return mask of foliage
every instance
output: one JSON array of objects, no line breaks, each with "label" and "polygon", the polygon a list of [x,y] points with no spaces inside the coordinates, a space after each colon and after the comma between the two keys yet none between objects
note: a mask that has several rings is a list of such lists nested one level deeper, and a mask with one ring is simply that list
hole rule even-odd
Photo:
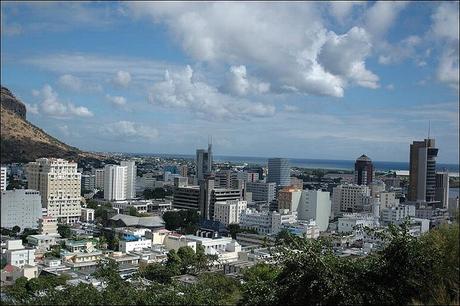
[{"label": "foliage", "polygon": [[145,278],[152,281],[155,281],[162,284],[167,284],[171,283],[172,279],[171,278],[176,275],[175,274],[173,270],[160,263],[152,263],[154,264],[149,264],[144,267],[140,269],[140,275]]},{"label": "foliage", "polygon": [[21,229],[19,226],[15,225],[12,229],[12,232],[16,234],[20,233]]},{"label": "foliage", "polygon": [[137,216],[138,214],[137,210],[136,208],[131,206],[130,208],[129,206],[128,214],[131,216]]},{"label": "foliage", "polygon": [[156,187],[158,188],[151,189],[149,188],[144,190],[143,195],[145,199],[163,199],[166,197],[164,196],[170,195],[170,192],[168,192],[162,187]]},{"label": "foliage", "polygon": [[25,228],[21,234],[20,236],[24,244],[27,243],[27,236],[32,235],[36,235],[38,234],[38,230],[37,229]]},{"label": "foliage", "polygon": [[167,211],[162,215],[164,222],[165,220],[165,225],[166,229],[171,230],[178,230],[185,234],[194,234],[198,228],[199,220],[199,213],[195,210],[180,210],[178,211]]},{"label": "foliage", "polygon": [[72,235],[71,230],[69,225],[65,224],[58,224],[57,230],[59,234],[60,234],[62,238],[70,238]]},{"label": "foliage", "polygon": [[241,228],[239,224],[229,224],[227,227],[229,231],[232,238],[232,239],[236,239],[236,235],[239,233],[243,233],[258,234],[257,230],[250,228]]}]

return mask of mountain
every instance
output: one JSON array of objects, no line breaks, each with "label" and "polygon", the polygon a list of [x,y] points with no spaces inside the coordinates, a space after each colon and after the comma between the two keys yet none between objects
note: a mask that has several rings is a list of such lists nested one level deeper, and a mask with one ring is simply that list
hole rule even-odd
[{"label": "mountain", "polygon": [[1,151],[1,163],[22,162],[29,162],[41,157],[56,157],[70,160],[89,159],[101,159],[104,157],[95,154],[82,151],[75,147],[70,146],[49,135],[44,131],[26,120],[26,106],[20,101],[6,88],[2,86],[1,89],[1,141],[0,145]]}]

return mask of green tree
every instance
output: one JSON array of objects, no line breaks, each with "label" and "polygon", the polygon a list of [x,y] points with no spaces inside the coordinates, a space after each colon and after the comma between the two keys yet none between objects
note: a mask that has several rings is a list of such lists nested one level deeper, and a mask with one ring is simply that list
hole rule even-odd
[{"label": "green tree", "polygon": [[138,214],[137,210],[136,208],[131,206],[130,208],[129,206],[128,213],[129,215],[133,216],[137,216]]},{"label": "green tree", "polygon": [[180,247],[177,252],[177,256],[180,258],[180,273],[182,274],[186,274],[193,270],[195,268],[196,256],[195,252],[192,248],[188,246],[183,246],[185,247]]},{"label": "green tree", "polygon": [[235,223],[233,224],[229,224],[227,227],[232,238],[232,239],[236,239],[236,235],[241,231],[239,224]]},{"label": "green tree", "polygon": [[58,224],[58,225],[57,229],[59,234],[60,234],[62,238],[70,238],[72,235],[71,230],[69,225],[65,224]]},{"label": "green tree", "polygon": [[269,305],[276,304],[277,300],[275,293],[276,284],[276,280],[280,272],[280,271],[277,267],[263,263],[259,263],[243,272],[243,281],[244,279],[242,298],[243,304],[252,305]]},{"label": "green tree", "polygon": [[150,280],[155,281],[162,284],[167,284],[171,283],[171,278],[176,275],[172,269],[170,269],[164,265],[159,263],[151,263],[153,264],[149,264],[144,267],[140,269],[140,275]]},{"label": "green tree", "polygon": [[16,236],[21,230],[21,228],[19,226],[15,225],[12,229],[12,231]]},{"label": "green tree", "polygon": [[181,259],[178,255],[174,249],[171,249],[167,254],[167,258],[166,267],[175,275],[179,275],[179,272],[180,274],[182,264]]}]

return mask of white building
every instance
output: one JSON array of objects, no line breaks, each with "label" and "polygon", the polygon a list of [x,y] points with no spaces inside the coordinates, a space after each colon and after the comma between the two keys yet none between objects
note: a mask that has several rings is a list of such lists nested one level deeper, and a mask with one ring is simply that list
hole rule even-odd
[{"label": "white building", "polygon": [[58,221],[56,217],[46,216],[42,216],[38,221],[38,230],[39,234],[58,234],[57,229],[57,227]]},{"label": "white building", "polygon": [[123,240],[119,241],[119,251],[123,252],[124,253],[129,253],[134,251],[138,251],[144,249],[153,247],[152,246],[152,240],[150,239],[138,239],[140,240],[131,241],[127,241]]},{"label": "white building", "polygon": [[371,214],[363,213],[353,213],[349,214],[344,214],[342,218],[338,218],[338,233],[350,233],[356,230],[360,230],[364,227],[372,228],[378,225],[378,219]]},{"label": "white building", "polygon": [[254,229],[261,234],[274,234],[278,233],[281,229],[282,225],[288,223],[295,223],[297,220],[297,213],[288,213],[288,214],[276,212],[259,212],[251,209],[247,209],[240,217],[240,226],[244,228]]},{"label": "white building", "polygon": [[163,244],[168,250],[172,250],[173,248],[176,252],[180,247],[184,247],[186,246],[191,247],[195,252],[196,250],[196,241],[192,241],[190,240],[184,235],[176,233],[168,233],[164,236],[163,240]]},{"label": "white building", "polygon": [[35,229],[38,228],[38,221],[42,216],[42,207],[40,194],[37,190],[23,189],[19,189],[15,190],[6,190],[1,192],[1,227],[11,228],[17,225],[22,229],[31,228]]},{"label": "white building", "polygon": [[106,165],[104,169],[104,199],[109,200],[126,200],[127,182],[127,172],[128,170],[126,166],[110,165]]},{"label": "white building", "polygon": [[415,210],[416,210],[414,205],[400,205],[398,206],[388,207],[384,209],[381,210],[381,221],[386,224],[390,223],[399,224],[403,222],[406,218],[411,217],[415,217]]},{"label": "white building", "polygon": [[81,211],[81,221],[86,222],[93,222],[94,220],[94,218],[95,210],[90,208],[82,208]]},{"label": "white building", "polygon": [[42,206],[47,209],[48,216],[56,217],[62,222],[73,223],[79,220],[81,213],[80,197],[81,187],[81,174],[77,172],[77,164],[73,162],[69,162],[65,160],[53,158],[49,159],[45,158],[41,158],[27,164],[27,176],[29,189],[40,191]]},{"label": "white building", "polygon": [[247,201],[233,200],[229,200],[227,201],[219,201],[214,203],[214,221],[218,221],[225,225],[234,224],[238,224],[240,221],[240,217],[247,207]]},{"label": "white building", "polygon": [[288,210],[290,212],[297,212],[298,207],[300,202],[300,199],[302,194],[302,190],[294,187],[292,186],[288,186],[290,187],[285,187],[281,190],[278,193],[278,209],[284,210]]},{"label": "white building", "polygon": [[230,237],[213,238],[206,238],[193,235],[186,235],[187,240],[195,242],[197,245],[201,245],[207,255],[218,255],[218,263],[214,263],[215,265],[218,264],[222,265],[224,263],[236,261],[238,260],[238,253],[241,252],[241,245]]},{"label": "white building", "polygon": [[377,180],[375,181],[374,181],[369,184],[370,192],[370,193],[372,197],[376,197],[379,193],[383,192],[386,190],[386,186],[384,182],[381,180]]},{"label": "white building", "polygon": [[308,239],[315,239],[319,237],[320,233],[320,229],[314,220],[307,222],[301,222],[301,221],[294,223],[287,223],[282,225],[282,228],[287,230],[293,234],[296,235],[303,236]]},{"label": "white building", "polygon": [[136,186],[137,168],[135,164],[135,161],[121,161],[120,165],[125,167],[127,168],[126,177],[127,175],[126,182],[126,188],[125,195],[127,199],[132,199],[136,197],[135,190]]},{"label": "white building", "polygon": [[342,212],[367,212],[371,211],[370,202],[370,190],[368,186],[362,185],[350,184],[345,185],[340,185],[333,188],[332,203],[333,210],[334,216]]},{"label": "white building", "polygon": [[329,223],[329,219],[331,215],[331,201],[329,192],[325,192],[321,190],[303,190],[302,194],[297,211],[299,220],[314,220],[320,231],[326,231],[328,227]]},{"label": "white building", "polygon": [[380,199],[380,208],[382,209],[390,207],[399,205],[399,199],[396,199],[396,195],[395,192],[386,191],[384,192],[380,192],[378,195]]},{"label": "white building", "polygon": [[6,190],[7,184],[7,168],[5,167],[0,167],[0,191],[2,191]]},{"label": "white building", "polygon": [[34,247],[41,252],[44,252],[50,250],[52,246],[56,245],[57,244],[56,239],[60,237],[60,235],[58,234],[45,234],[41,235],[31,235],[27,236],[27,241],[30,245]]},{"label": "white building", "polygon": [[22,240],[8,240],[7,243],[7,248],[5,252],[6,260],[7,258],[7,263],[20,268],[24,267],[26,265],[35,266],[35,249],[26,249],[22,244]]}]

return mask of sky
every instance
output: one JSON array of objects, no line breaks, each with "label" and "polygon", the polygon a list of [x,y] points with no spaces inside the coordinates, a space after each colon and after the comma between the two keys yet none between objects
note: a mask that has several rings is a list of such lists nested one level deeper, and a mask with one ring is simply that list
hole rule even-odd
[{"label": "sky", "polygon": [[459,2],[246,2],[187,2],[9,2],[1,1],[1,82],[26,104],[28,120],[64,142],[87,151],[186,154],[193,154],[197,148],[205,148],[211,134],[215,154],[222,155],[354,160],[364,153],[374,160],[408,162],[410,142],[427,138],[429,122],[439,151],[438,162],[458,164],[459,152]]}]

